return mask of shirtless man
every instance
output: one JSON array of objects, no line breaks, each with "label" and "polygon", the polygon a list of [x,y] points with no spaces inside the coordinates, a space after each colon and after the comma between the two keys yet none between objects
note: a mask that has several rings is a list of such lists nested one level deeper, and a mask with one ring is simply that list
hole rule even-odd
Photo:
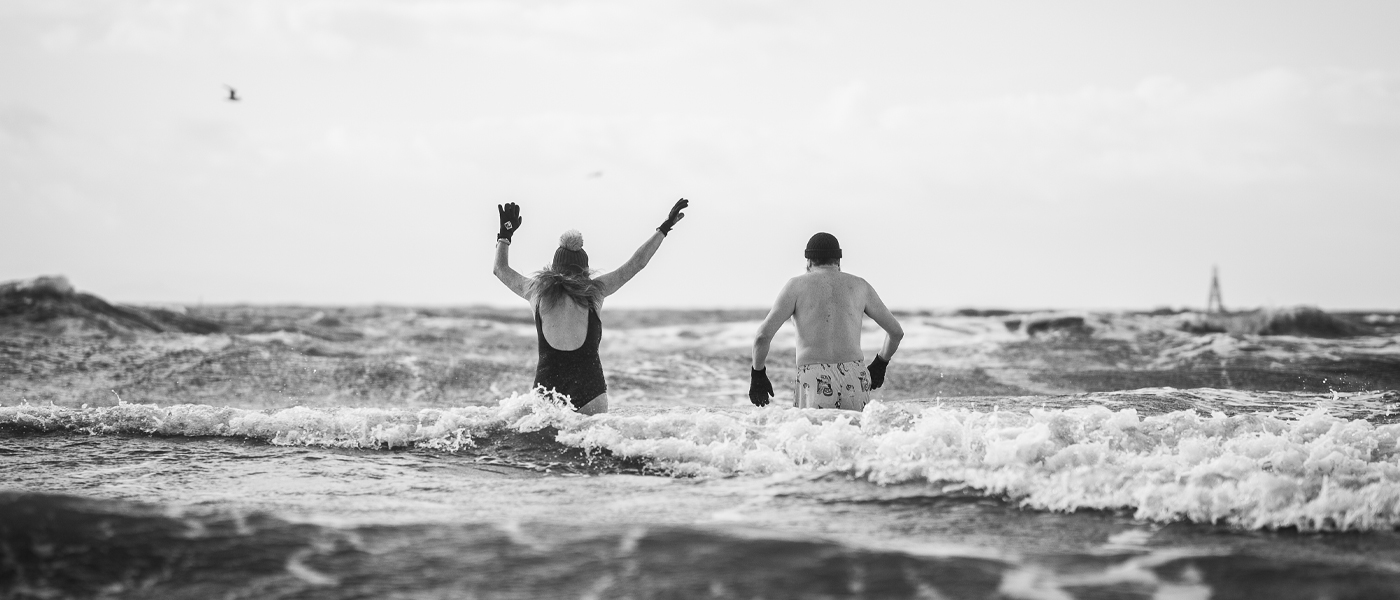
[{"label": "shirtless man", "polygon": [[[869,400],[869,391],[883,385],[886,368],[903,336],[903,330],[873,288],[862,278],[841,272],[840,261],[842,254],[837,238],[821,231],[811,237],[804,254],[808,260],[807,273],[789,280],[760,327],[753,348],[749,397],[756,406],[766,406],[774,394],[765,366],[772,339],[789,317],[795,317],[797,330],[796,360],[798,367],[796,407],[833,408],[861,411]],[[860,346],[862,318],[869,315],[886,333],[884,344],[867,369]]]}]

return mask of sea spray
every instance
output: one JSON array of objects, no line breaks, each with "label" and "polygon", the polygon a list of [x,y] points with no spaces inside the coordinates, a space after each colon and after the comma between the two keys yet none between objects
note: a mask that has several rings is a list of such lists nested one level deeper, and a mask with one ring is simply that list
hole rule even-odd
[{"label": "sea spray", "polygon": [[227,436],[264,440],[274,444],[370,449],[420,446],[454,451],[453,439],[470,447],[472,439],[505,428],[519,432],[535,431],[585,419],[567,408],[556,398],[533,394],[517,395],[501,400],[497,406],[414,410],[364,407],[323,409],[303,407],[262,411],[192,404],[166,406],[122,402],[116,406],[89,408],[32,405],[0,406],[0,428],[20,432],[71,431],[90,434],[139,434],[173,436]]},{"label": "sea spray", "polygon": [[239,436],[278,444],[373,449],[415,447],[446,451],[462,451],[488,439],[546,432],[559,446],[643,461],[649,471],[688,477],[842,474],[883,485],[926,486],[931,497],[950,485],[1045,510],[1127,509],[1140,519],[1228,524],[1249,529],[1295,527],[1300,530],[1391,530],[1400,524],[1400,426],[1339,417],[1327,406],[1285,413],[1204,414],[1190,410],[1143,416],[1134,408],[1110,409],[1102,406],[982,412],[965,408],[872,402],[863,413],[774,407],[763,410],[678,409],[584,417],[552,398],[527,393],[503,399],[496,406],[414,410],[382,408],[293,409],[256,411],[195,405],[160,406],[132,404],[86,409],[27,405],[0,407],[0,428],[12,431],[73,431],[94,434],[147,434],[169,436]]}]

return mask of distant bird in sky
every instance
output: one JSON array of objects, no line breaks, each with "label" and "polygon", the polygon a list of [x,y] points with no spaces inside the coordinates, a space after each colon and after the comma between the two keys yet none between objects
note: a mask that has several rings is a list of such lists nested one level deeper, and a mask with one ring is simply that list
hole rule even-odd
[{"label": "distant bird in sky", "polygon": [[227,100],[232,101],[238,101],[241,99],[237,97],[236,89],[231,86],[226,85],[225,83],[225,87],[229,90],[229,94]]}]

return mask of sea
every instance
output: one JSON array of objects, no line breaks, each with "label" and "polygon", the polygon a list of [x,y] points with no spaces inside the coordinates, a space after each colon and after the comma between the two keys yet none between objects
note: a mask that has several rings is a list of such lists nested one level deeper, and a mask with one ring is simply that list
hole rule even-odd
[{"label": "sea", "polygon": [[1208,388],[1145,388],[1044,398],[984,398],[973,404],[930,399],[874,400],[863,413],[770,406],[625,406],[604,415],[579,416],[548,395],[515,391],[478,406],[425,408],[344,406],[253,409],[204,404],[80,406],[7,401],[0,410],[0,594],[7,598],[685,598],[1325,599],[1400,598],[1400,419],[1396,392],[1255,392]]}]

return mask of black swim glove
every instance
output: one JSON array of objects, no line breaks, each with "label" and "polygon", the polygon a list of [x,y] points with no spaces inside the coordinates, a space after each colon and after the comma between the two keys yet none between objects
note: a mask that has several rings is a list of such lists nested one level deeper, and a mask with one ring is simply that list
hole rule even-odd
[{"label": "black swim glove", "polygon": [[504,205],[498,205],[498,210],[500,221],[500,230],[497,237],[498,240],[503,240],[510,242],[513,235],[519,228],[523,219],[520,215],[520,210],[517,204],[513,203],[508,203]]},{"label": "black swim glove", "polygon": [[871,381],[871,389],[878,389],[883,385],[889,361],[885,359],[877,354],[868,368]]},{"label": "black swim glove", "polygon": [[656,229],[666,235],[668,235],[674,225],[686,216],[681,211],[689,206],[689,202],[687,199],[682,198],[674,205],[669,214],[667,219]]},{"label": "black swim glove", "polygon": [[751,369],[751,384],[749,392],[749,398],[754,405],[762,407],[770,403],[769,397],[774,396],[773,388],[766,374],[766,368],[764,369]]}]

